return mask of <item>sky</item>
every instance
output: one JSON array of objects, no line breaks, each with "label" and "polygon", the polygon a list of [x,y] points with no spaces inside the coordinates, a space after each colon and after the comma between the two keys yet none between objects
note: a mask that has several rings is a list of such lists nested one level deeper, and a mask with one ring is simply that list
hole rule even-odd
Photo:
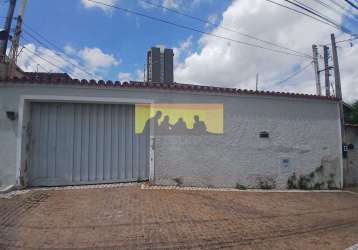
[{"label": "sky", "polygon": [[[330,44],[330,34],[334,32],[339,42],[352,37],[332,27],[263,0],[150,0],[153,2],[204,20],[208,20],[211,24],[200,22],[148,4],[145,0],[96,0],[107,4],[129,9],[147,15],[215,35],[216,37],[192,31],[85,0],[28,0],[24,22],[24,30],[21,41],[22,48],[18,61],[19,66],[26,71],[67,72],[74,78],[101,79],[116,81],[143,80],[143,72],[147,50],[153,46],[163,46],[174,49],[175,57],[175,72],[174,77],[176,82],[248,89],[255,89],[257,72],[259,76],[259,90],[282,91],[315,94],[315,80],[313,67],[310,58],[282,53],[250,46],[241,42],[276,50],[282,50],[269,44],[254,40],[241,34],[244,33],[286,47],[304,54],[312,55],[312,44],[319,44],[319,54],[323,54],[321,45]],[[344,101],[351,102],[358,98],[358,39],[351,42],[340,42],[338,48]],[[339,6],[328,0],[320,0],[334,8],[333,11],[312,0],[299,0],[321,12],[358,34],[358,11],[341,1]],[[5,17],[8,0],[0,0],[0,16]],[[303,71],[290,79],[291,74],[301,70]],[[322,58],[320,57],[320,67],[323,68]],[[323,73],[320,81],[324,82]],[[334,79],[333,74],[331,78],[332,84]],[[224,37],[232,40],[219,38]]]}]

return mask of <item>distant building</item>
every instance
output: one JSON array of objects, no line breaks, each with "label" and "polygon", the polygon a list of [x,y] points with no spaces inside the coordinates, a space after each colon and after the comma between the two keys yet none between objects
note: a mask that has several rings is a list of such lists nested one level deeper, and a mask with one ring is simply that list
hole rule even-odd
[{"label": "distant building", "polygon": [[174,74],[173,69],[174,71],[173,60],[174,54],[172,49],[163,49],[156,47],[152,47],[147,54],[147,82],[153,82],[170,83],[174,82]]}]

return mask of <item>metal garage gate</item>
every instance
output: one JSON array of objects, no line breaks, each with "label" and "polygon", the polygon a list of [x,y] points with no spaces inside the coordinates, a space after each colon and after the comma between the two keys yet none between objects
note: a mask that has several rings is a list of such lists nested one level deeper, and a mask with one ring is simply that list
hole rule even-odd
[{"label": "metal garage gate", "polygon": [[135,105],[62,103],[31,103],[31,161],[29,171],[29,185],[34,186],[46,186],[69,185],[100,183],[125,182],[147,180],[149,175],[149,131],[139,135],[135,134],[134,117]]}]

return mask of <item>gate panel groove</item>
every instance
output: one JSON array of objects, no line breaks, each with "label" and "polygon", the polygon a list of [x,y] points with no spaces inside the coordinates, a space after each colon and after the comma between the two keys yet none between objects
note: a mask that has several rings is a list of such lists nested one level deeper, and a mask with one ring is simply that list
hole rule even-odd
[{"label": "gate panel groove", "polygon": [[29,174],[29,185],[34,186],[52,186],[103,183],[126,182],[149,179],[149,130],[140,135],[135,135],[134,105],[100,104],[58,103],[31,103],[32,147]]}]

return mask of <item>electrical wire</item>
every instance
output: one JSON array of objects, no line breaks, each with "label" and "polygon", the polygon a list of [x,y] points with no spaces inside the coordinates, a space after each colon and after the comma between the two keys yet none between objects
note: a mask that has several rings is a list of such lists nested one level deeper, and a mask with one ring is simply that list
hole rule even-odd
[{"label": "electrical wire", "polygon": [[275,83],[274,84],[274,85],[278,85],[288,81],[289,80],[296,76],[304,71],[310,66],[312,65],[313,61],[310,61],[309,64],[306,65],[295,72],[291,75],[286,78]]},{"label": "electrical wire", "polygon": [[183,16],[193,20],[195,20],[205,24],[220,28],[220,29],[235,33],[249,38],[272,46],[290,51],[298,54],[305,55],[311,57],[311,55],[306,54],[289,48],[260,38],[254,36],[237,30],[236,29],[228,28],[222,25],[218,25],[211,21],[196,17],[175,9],[167,7],[163,5],[155,3],[151,1],[145,0],[141,0],[141,2],[145,3],[158,8],[175,13],[175,14]]},{"label": "electrical wire", "polygon": [[[47,55],[45,56],[51,58],[52,61],[55,61],[50,63],[52,66],[56,67],[62,71],[68,73],[66,69],[70,67],[69,65],[60,66],[57,64],[62,64],[64,63],[59,60],[64,58],[61,58],[63,57],[57,58],[53,56]],[[32,42],[23,35],[25,34],[22,34],[21,37],[23,40],[29,43],[31,43]],[[48,62],[43,56],[42,57],[38,54],[36,55],[47,62]],[[57,54],[51,50],[49,51],[53,52],[56,56]],[[48,49],[48,50],[50,49],[46,48],[44,49]],[[75,76],[78,77],[79,75]],[[25,49],[27,48],[25,47],[24,47]],[[35,53],[37,52],[32,52]],[[84,77],[79,77],[82,78]],[[29,50],[28,48],[27,50]]]},{"label": "electrical wire", "polygon": [[345,0],[345,2],[346,2],[354,8],[358,10],[358,8],[355,4],[348,0]]},{"label": "electrical wire", "polygon": [[292,0],[295,2],[299,5],[301,5],[306,8],[310,10],[315,13],[317,14],[315,15],[321,16],[326,20],[337,26],[338,28],[341,27],[342,29],[348,31],[344,33],[352,33],[352,31],[347,28],[343,25],[336,22],[336,21],[316,10],[310,6],[297,0]]},{"label": "electrical wire", "polygon": [[[95,76],[92,72],[90,72],[79,65],[75,64],[70,60],[73,59],[69,57],[63,53],[53,50],[55,54],[56,54],[64,60],[87,75],[96,78],[96,74]],[[32,29],[34,33],[38,35],[38,37],[42,38],[44,40],[53,47],[61,51],[63,50],[55,44],[50,41],[43,36],[39,33]],[[33,39],[37,42],[44,47],[48,49],[47,45],[45,44],[32,34],[28,31],[24,29],[24,33],[31,37]],[[30,28],[27,24],[26,26],[30,29]]]},{"label": "electrical wire", "polygon": [[292,8],[289,6],[287,6],[283,4],[276,2],[272,0],[264,0],[266,1],[281,7],[288,9],[292,11],[303,15],[311,18],[319,22],[323,23],[332,27],[338,30],[340,30],[337,27],[328,22],[324,21],[320,19],[310,15],[306,13],[301,11],[294,8]]},{"label": "electrical wire", "polygon": [[321,5],[335,13],[340,17],[343,15],[347,15],[345,16],[351,21],[356,23],[357,25],[358,23],[358,18],[353,15],[350,14],[352,13],[348,13],[345,11],[340,11],[332,6],[326,3],[321,0],[313,0],[315,1]]},{"label": "electrical wire", "polygon": [[[49,60],[48,60],[44,57],[38,54],[37,52],[27,48],[27,47],[24,46],[23,49],[30,52],[31,53],[35,56],[48,63],[61,71],[68,73],[75,76],[76,77],[80,79],[81,77],[82,79],[82,77],[74,73],[69,73],[64,66],[60,66],[54,63]],[[28,40],[23,37],[25,41],[29,41]],[[52,58],[53,60],[53,57],[49,57]]]},{"label": "electrical wire", "polygon": [[297,0],[292,0],[295,2],[293,2],[290,0],[283,0],[295,6],[304,10],[309,13],[319,17],[320,18],[332,24],[337,27],[341,26],[338,24],[333,20],[326,16],[309,6]]},{"label": "electrical wire", "polygon": [[331,23],[315,17],[316,16],[313,16],[301,11],[294,8],[292,8],[286,5],[276,2],[272,0],[264,0],[279,6],[290,10],[300,14],[304,15],[313,19],[320,22],[330,26],[340,31],[342,31],[351,35],[358,36],[357,34],[353,34],[347,31],[342,30],[341,27],[342,26],[337,26]]},{"label": "electrical wire", "polygon": [[345,11],[347,10],[345,7],[339,4],[335,1],[333,0],[329,0],[330,2],[337,6],[341,9]]},{"label": "electrical wire", "polygon": [[49,71],[36,60],[32,57],[29,59],[34,62],[35,64],[36,62],[36,65],[40,67],[43,71],[43,72],[50,73],[50,71]]},{"label": "electrical wire", "polygon": [[28,29],[33,33],[34,33],[49,44],[51,46],[54,48],[55,48],[60,51],[62,51],[64,50],[57,45],[49,40],[44,36],[31,27],[26,23],[24,21],[24,26]]},{"label": "electrical wire", "polygon": [[[347,42],[351,42],[358,39],[358,37],[352,37],[347,39],[336,41],[336,44],[341,43]],[[320,44],[320,46],[330,46],[331,44],[332,43],[329,43],[325,44]]]},{"label": "electrical wire", "polygon": [[291,4],[308,12],[326,21],[327,22],[332,24],[337,29],[345,33],[347,33],[353,35],[352,31],[346,28],[341,25],[339,25],[330,19],[324,16],[323,16],[315,11],[302,5],[303,4],[299,2],[299,3],[300,4],[294,3],[299,1],[292,2],[291,0],[290,0],[283,0]]},{"label": "electrical wire", "polygon": [[[310,6],[297,0],[293,0],[297,5],[298,7],[303,8],[313,14],[316,15],[317,15],[322,18],[326,18],[325,20],[329,22],[330,22],[336,26],[341,26],[338,24],[332,19],[328,17],[320,12],[316,10]],[[311,11],[313,12],[310,12]]]},{"label": "electrical wire", "polygon": [[358,37],[354,37],[352,38],[339,41],[335,42],[337,43],[335,44],[340,43],[353,41],[357,39],[358,39]]},{"label": "electrical wire", "polygon": [[246,46],[258,48],[266,50],[273,52],[289,55],[295,56],[299,57],[312,58],[311,56],[301,55],[295,54],[297,53],[292,53],[285,51],[270,48],[255,44],[249,43],[223,36],[208,32],[195,28],[170,21],[160,18],[141,13],[136,11],[125,8],[119,7],[115,5],[108,4],[101,2],[93,0],[86,0],[95,3],[115,9],[128,13],[143,17],[160,22],[184,29],[196,32],[201,34],[218,38]]}]

